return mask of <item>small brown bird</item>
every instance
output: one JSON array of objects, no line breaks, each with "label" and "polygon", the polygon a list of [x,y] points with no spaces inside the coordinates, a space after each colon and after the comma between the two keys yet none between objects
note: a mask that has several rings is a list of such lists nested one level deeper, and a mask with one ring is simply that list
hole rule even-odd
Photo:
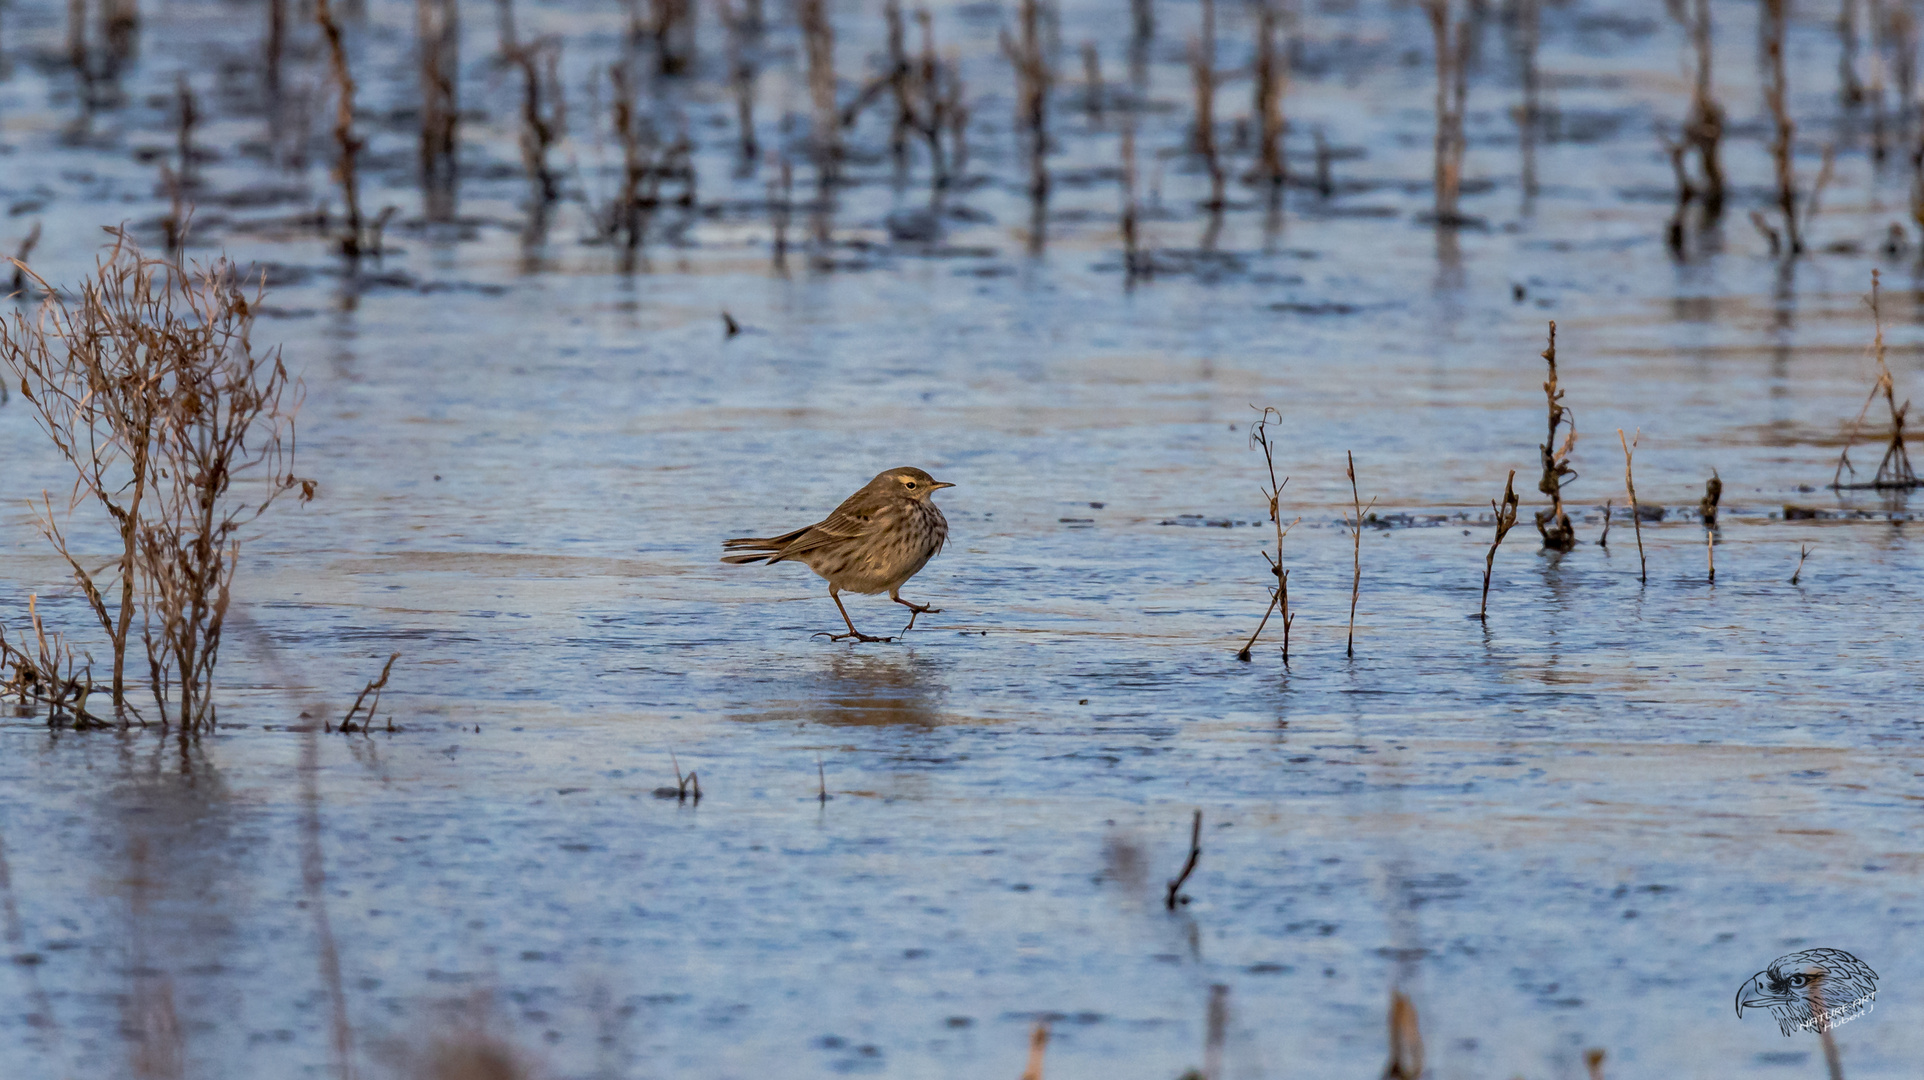
[{"label": "small brown bird", "polygon": [[887,591],[891,600],[910,608],[911,617],[903,633],[912,628],[917,615],[941,610],[902,599],[898,589],[943,548],[948,532],[946,520],[931,498],[935,491],[956,485],[935,480],[923,470],[911,467],[886,470],[844,501],[825,521],[772,538],[733,538],[724,542],[725,550],[746,550],[754,553],[723,556],[724,563],[738,564],[801,561],[829,583],[829,592],[848,625],[848,633],[827,635],[833,640],[891,641],[857,632],[838,594],[843,590],[870,595]]}]

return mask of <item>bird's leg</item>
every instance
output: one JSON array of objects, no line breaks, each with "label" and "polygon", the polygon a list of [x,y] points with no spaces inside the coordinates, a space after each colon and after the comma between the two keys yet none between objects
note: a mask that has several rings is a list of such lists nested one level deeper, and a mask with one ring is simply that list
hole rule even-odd
[{"label": "bird's leg", "polygon": [[830,592],[831,598],[836,604],[848,627],[848,632],[844,634],[831,634],[827,632],[819,632],[816,636],[827,636],[833,641],[852,639],[865,643],[888,642],[894,639],[886,637],[876,637],[863,634],[856,630],[838,594],[839,590],[831,586]]},{"label": "bird's leg", "polygon": [[911,618],[903,632],[905,634],[912,629],[917,615],[925,613],[940,613],[941,609],[934,608],[930,605],[924,604],[919,605],[900,597],[896,590],[890,590],[890,599],[908,608],[911,612]]}]

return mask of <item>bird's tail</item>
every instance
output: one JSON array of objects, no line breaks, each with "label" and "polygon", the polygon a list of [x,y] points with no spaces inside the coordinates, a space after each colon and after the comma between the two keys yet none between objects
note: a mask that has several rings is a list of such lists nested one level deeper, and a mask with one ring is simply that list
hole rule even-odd
[{"label": "bird's tail", "polygon": [[737,538],[725,540],[723,545],[725,550],[745,550],[751,553],[726,555],[720,561],[730,564],[748,564],[780,561],[786,546],[807,529],[803,529],[776,537],[768,538]]}]

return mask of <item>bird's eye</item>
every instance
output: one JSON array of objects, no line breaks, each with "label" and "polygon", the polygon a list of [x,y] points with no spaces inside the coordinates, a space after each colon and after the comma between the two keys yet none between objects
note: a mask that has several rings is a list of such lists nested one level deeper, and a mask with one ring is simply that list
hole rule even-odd
[{"label": "bird's eye", "polygon": [[1799,973],[1789,977],[1790,984],[1794,987],[1802,987],[1809,981],[1809,977],[1805,974]]},{"label": "bird's eye", "polygon": [[911,480],[906,482],[906,487],[912,490],[917,487],[917,483]]}]

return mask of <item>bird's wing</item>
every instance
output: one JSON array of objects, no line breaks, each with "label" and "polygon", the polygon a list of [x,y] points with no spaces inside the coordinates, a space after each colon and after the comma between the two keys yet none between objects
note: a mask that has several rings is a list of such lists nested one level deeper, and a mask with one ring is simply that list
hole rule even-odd
[{"label": "bird's wing", "polygon": [[866,536],[885,526],[886,520],[894,508],[888,496],[863,489],[848,497],[824,520],[803,530],[792,540],[783,546],[779,558],[793,558],[834,543]]},{"label": "bird's wing", "polygon": [[876,530],[885,507],[865,503],[857,504],[857,499],[851,498],[824,520],[804,530],[793,540],[782,547],[780,558],[792,558],[839,541],[863,537]]}]

